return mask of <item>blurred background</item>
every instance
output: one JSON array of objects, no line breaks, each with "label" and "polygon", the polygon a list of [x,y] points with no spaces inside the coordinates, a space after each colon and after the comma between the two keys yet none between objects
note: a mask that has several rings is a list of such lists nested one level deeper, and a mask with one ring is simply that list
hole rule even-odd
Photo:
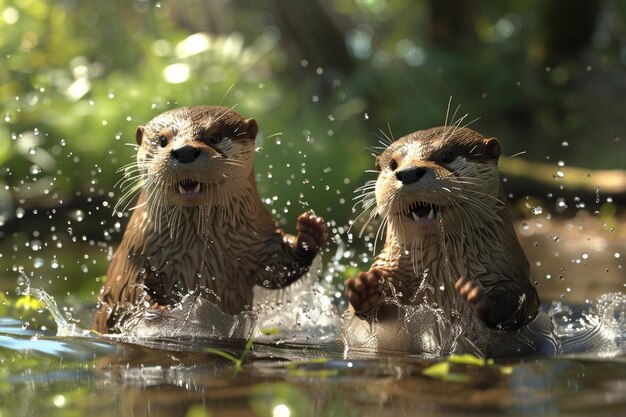
[{"label": "blurred background", "polygon": [[[373,167],[372,149],[384,135],[395,138],[446,122],[462,118],[481,134],[500,138],[506,156],[500,163],[524,240],[541,281],[572,279],[574,267],[598,286],[610,272],[614,288],[624,288],[622,216],[626,190],[626,2],[618,0],[193,0],[181,1],[111,0],[0,0],[0,290],[11,295],[20,271],[55,295],[93,303],[112,251],[121,236],[128,214],[114,214],[112,209],[120,195],[118,169],[134,159],[134,129],[168,108],[219,103],[257,120],[260,126],[255,167],[260,191],[270,211],[287,232],[295,232],[295,216],[311,208],[331,222],[333,241],[324,256],[354,268],[368,263],[364,240],[353,238],[357,249],[337,255],[337,242],[350,245],[346,226],[361,210],[353,211],[353,190],[374,176],[365,172]],[[573,232],[571,253],[548,245],[564,244],[566,231]],[[567,297],[572,285],[567,282],[545,298]],[[560,263],[548,267],[540,258],[554,252]],[[595,252],[605,255],[592,272],[587,268]]]}]

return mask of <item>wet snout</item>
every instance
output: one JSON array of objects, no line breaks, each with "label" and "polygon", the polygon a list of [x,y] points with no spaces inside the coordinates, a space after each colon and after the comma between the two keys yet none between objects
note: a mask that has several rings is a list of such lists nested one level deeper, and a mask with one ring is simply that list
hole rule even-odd
[{"label": "wet snout", "polygon": [[423,167],[414,166],[410,166],[399,170],[395,173],[397,179],[404,185],[412,184],[417,182],[427,173],[427,169]]},{"label": "wet snout", "polygon": [[201,149],[191,145],[184,145],[177,148],[171,150],[170,154],[173,159],[180,163],[190,163],[195,161],[199,157],[201,153]]}]

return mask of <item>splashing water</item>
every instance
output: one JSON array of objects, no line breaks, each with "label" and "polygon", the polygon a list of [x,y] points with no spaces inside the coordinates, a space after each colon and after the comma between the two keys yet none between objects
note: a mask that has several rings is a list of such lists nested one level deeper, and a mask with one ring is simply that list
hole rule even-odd
[{"label": "splashing water", "polygon": [[54,320],[57,326],[57,336],[68,336],[83,337],[91,334],[90,330],[84,330],[79,328],[77,323],[69,321],[59,309],[55,299],[42,289],[32,288],[30,281],[27,276],[22,273],[18,279],[18,287],[16,292],[20,295],[30,295],[39,300],[50,313]]},{"label": "splashing water", "polygon": [[[444,313],[443,309],[426,304],[409,306],[391,302],[380,307],[372,321],[364,320],[349,312],[341,313],[333,301],[335,288],[319,281],[320,259],[318,255],[309,273],[298,282],[280,291],[272,291],[259,288],[255,293],[256,301],[253,310],[233,316],[222,313],[215,305],[191,293],[169,312],[139,309],[123,324],[121,335],[106,336],[138,344],[152,345],[157,340],[171,340],[178,337],[187,340],[245,340],[254,337],[257,342],[275,345],[343,345],[345,355],[370,355],[380,353],[417,354],[429,357],[438,357],[458,353],[470,353],[483,357],[492,357],[539,354],[544,355],[576,354],[610,356],[626,351],[626,295],[619,293],[604,294],[594,303],[584,306],[571,306],[555,302],[548,306],[526,327],[514,332],[506,332],[489,329],[480,323],[471,323],[472,329],[471,336],[467,331],[469,324],[461,320],[452,321]],[[29,294],[41,301],[50,312],[57,324],[57,335],[84,337],[94,334],[67,320],[59,310],[54,298],[41,289],[32,288],[26,275],[20,275],[18,292],[24,295]]]},{"label": "splashing water", "polygon": [[[527,326],[517,331],[507,332],[490,329],[479,323],[452,322],[441,310],[425,304],[416,306],[400,305],[393,303],[387,304],[380,308],[371,322],[350,314],[346,315],[343,332],[346,352],[395,352],[423,354],[427,356],[443,356],[462,353],[471,353],[483,357],[495,357],[525,355],[546,355],[579,354],[598,356],[612,356],[626,351],[626,295],[620,293],[604,294],[585,310],[578,308],[578,312],[561,303],[554,303],[545,310],[541,310],[536,318]],[[464,326],[472,326],[472,337],[467,336]]]}]

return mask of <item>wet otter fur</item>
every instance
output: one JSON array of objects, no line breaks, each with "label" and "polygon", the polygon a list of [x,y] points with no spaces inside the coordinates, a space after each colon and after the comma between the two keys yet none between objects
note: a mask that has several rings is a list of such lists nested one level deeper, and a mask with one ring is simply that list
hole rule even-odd
[{"label": "wet otter fur", "polygon": [[162,309],[174,304],[191,291],[213,302],[225,313],[236,314],[252,307],[254,285],[270,288],[283,288],[301,277],[309,268],[314,257],[328,237],[323,219],[306,212],[297,219],[297,236],[286,235],[275,226],[274,220],[264,207],[257,190],[253,168],[254,142],[259,127],[254,119],[245,119],[233,110],[217,106],[199,106],[168,111],[154,118],[144,127],[140,126],[135,133],[138,146],[136,162],[128,166],[126,176],[127,192],[120,201],[122,205],[140,192],[121,242],[110,263],[105,281],[99,295],[99,304],[93,320],[93,329],[102,333],[117,331],[128,314],[139,306]]},{"label": "wet otter fur", "polygon": [[538,295],[529,277],[529,265],[512,226],[497,168],[501,147],[497,139],[484,137],[471,129],[448,126],[414,132],[389,144],[376,159],[377,179],[361,187],[364,207],[372,209],[368,222],[378,214],[382,219],[381,227],[387,227],[384,249],[377,255],[368,272],[362,272],[346,281],[346,295],[354,312],[361,317],[381,319],[384,315],[377,309],[390,300],[403,305],[419,305],[424,303],[441,308],[452,322],[462,319],[471,321],[472,315],[491,329],[516,330],[528,324],[537,315],[539,307]]}]

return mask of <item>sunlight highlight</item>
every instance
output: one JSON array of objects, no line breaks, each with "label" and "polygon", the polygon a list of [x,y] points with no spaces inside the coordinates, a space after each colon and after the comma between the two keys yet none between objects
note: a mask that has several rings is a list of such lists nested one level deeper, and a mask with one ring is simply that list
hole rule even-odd
[{"label": "sunlight highlight", "polygon": [[272,411],[272,417],[290,417],[291,415],[291,411],[287,405],[283,404],[278,404]]},{"label": "sunlight highlight", "polygon": [[188,80],[190,75],[190,67],[186,64],[179,63],[170,65],[164,68],[163,73],[164,78],[168,83],[175,84],[179,84],[184,82]]}]

